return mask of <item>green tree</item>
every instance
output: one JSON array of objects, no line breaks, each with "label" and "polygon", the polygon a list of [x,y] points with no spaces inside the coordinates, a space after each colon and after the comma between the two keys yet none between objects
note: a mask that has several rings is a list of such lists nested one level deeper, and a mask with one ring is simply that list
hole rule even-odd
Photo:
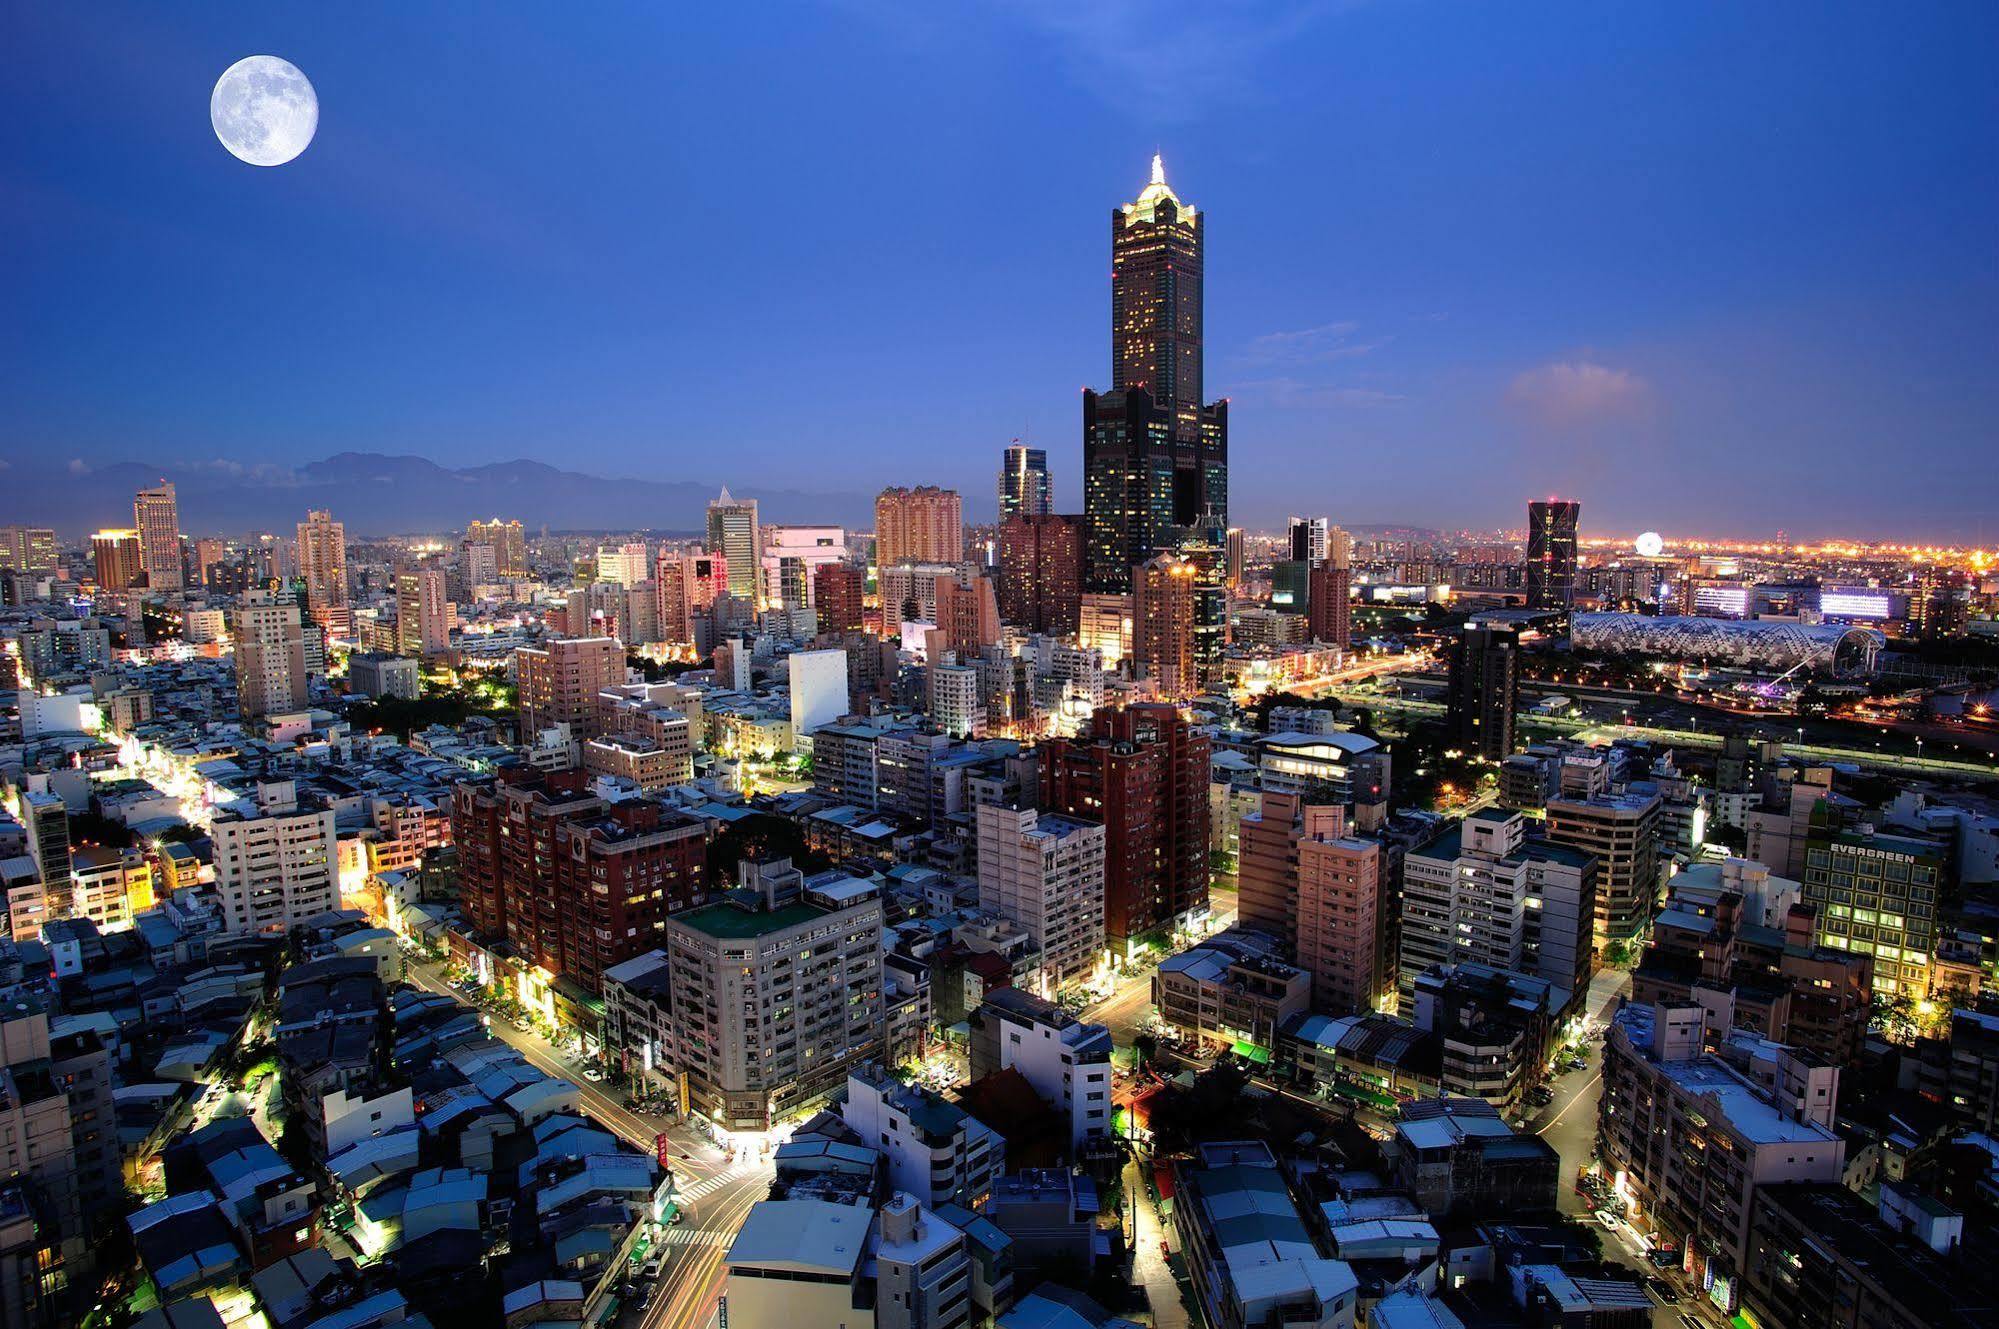
[{"label": "green tree", "polygon": [[729,824],[709,842],[707,864],[710,883],[719,887],[735,882],[739,863],[744,860],[761,862],[780,857],[789,858],[795,867],[808,874],[824,870],[834,865],[828,856],[809,847],[802,831],[792,821],[767,813],[756,813]]},{"label": "green tree", "polygon": [[1139,1033],[1132,1038],[1132,1047],[1137,1056],[1137,1064],[1141,1067],[1152,1062],[1156,1058],[1158,1050],[1158,1039],[1149,1033]]}]

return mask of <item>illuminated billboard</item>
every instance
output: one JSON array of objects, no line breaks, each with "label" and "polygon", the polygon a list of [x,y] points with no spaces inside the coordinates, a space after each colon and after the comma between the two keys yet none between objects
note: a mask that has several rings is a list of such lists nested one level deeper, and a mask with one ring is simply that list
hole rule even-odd
[{"label": "illuminated billboard", "polygon": [[1893,616],[1891,597],[1885,592],[1829,588],[1822,592],[1820,598],[1820,612],[1828,616],[1869,619],[1885,619]]},{"label": "illuminated billboard", "polygon": [[1750,588],[1741,586],[1700,586],[1695,591],[1694,606],[1697,613],[1738,617],[1746,617],[1750,609],[1752,592]]}]

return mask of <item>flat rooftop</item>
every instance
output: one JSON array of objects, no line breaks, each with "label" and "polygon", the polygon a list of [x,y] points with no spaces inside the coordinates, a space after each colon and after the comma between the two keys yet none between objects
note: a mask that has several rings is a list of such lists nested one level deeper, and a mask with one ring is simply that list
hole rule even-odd
[{"label": "flat rooftop", "polygon": [[699,907],[674,916],[671,921],[721,940],[749,939],[772,934],[824,917],[826,911],[804,903],[789,904],[773,911],[751,911],[728,901]]},{"label": "flat rooftop", "polygon": [[866,1207],[805,1198],[801,1200],[763,1200],[752,1207],[728,1250],[727,1264],[790,1272],[856,1277],[867,1251],[873,1211]]}]

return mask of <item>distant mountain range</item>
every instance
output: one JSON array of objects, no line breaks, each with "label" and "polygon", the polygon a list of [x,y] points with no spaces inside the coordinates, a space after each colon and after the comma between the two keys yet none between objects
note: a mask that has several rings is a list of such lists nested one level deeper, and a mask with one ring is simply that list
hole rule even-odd
[{"label": "distant mountain range", "polygon": [[[721,484],[601,477],[520,459],[454,470],[417,456],[347,452],[297,467],[222,461],[169,465],[129,462],[102,465],[14,460],[0,468],[0,522],[54,527],[63,537],[130,524],[135,490],[165,478],[177,486],[182,531],[189,535],[289,529],[311,509],[329,509],[355,537],[458,529],[473,518],[519,519],[531,529],[699,531],[705,524],[705,507]],[[816,494],[731,485],[733,495],[759,499],[763,521],[839,523],[867,528],[872,522],[872,496],[853,493]]]}]

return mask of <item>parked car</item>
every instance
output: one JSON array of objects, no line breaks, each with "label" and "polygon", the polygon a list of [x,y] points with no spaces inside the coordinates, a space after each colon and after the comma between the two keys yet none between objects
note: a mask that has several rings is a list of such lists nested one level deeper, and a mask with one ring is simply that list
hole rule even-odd
[{"label": "parked car", "polygon": [[1617,1230],[1622,1224],[1621,1220],[1618,1215],[1607,1209],[1596,1211],[1595,1218],[1607,1230]]}]

